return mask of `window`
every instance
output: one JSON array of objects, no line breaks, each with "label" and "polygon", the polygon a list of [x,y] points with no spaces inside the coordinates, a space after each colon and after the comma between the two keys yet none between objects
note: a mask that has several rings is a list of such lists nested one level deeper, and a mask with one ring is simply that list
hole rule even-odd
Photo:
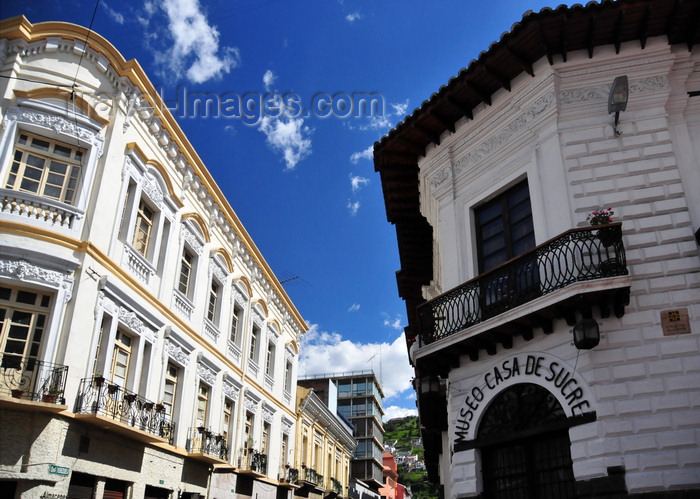
[{"label": "window", "polygon": [[253,436],[254,416],[251,412],[247,411],[246,414],[246,419],[244,429],[244,449],[249,452],[253,449],[254,445]]},{"label": "window", "polygon": [[483,273],[527,251],[535,246],[535,242],[528,185],[527,181],[523,181],[497,197],[475,209],[475,213],[477,244],[477,251],[479,263],[479,272]]},{"label": "window", "polygon": [[218,322],[218,303],[219,299],[220,287],[216,281],[212,280],[209,295],[208,305],[207,312],[207,319],[211,322],[215,324]]},{"label": "window", "polygon": [[112,383],[122,387],[126,388],[128,379],[132,349],[133,339],[122,331],[117,329],[114,347],[112,362]]},{"label": "window", "polygon": [[274,342],[269,342],[268,345],[266,361],[266,369],[265,374],[271,377],[274,376],[274,368],[275,356],[276,348]]},{"label": "window", "polygon": [[164,388],[163,393],[163,403],[166,408],[166,413],[173,416],[175,407],[178,384],[178,378],[179,370],[174,364],[168,363],[166,371]]},{"label": "window", "polygon": [[229,447],[233,444],[230,439],[233,434],[233,424],[234,404],[231,399],[225,398],[223,407],[222,430],[222,434],[224,441]]},{"label": "window", "polygon": [[230,336],[230,341],[235,344],[237,344],[241,333],[239,333],[242,321],[242,311],[241,307],[235,304],[233,310],[231,321]]},{"label": "window", "polygon": [[42,339],[47,322],[51,299],[50,295],[32,291],[4,287],[0,287],[0,351],[2,355],[0,367],[7,369],[21,369],[34,370],[34,361],[38,358]]},{"label": "window", "polygon": [[292,387],[292,370],[293,366],[291,361],[287,361],[285,367],[285,374],[284,389],[287,393],[291,393]]},{"label": "window", "polygon": [[152,233],[154,218],[154,212],[146,203],[142,198],[139,205],[137,214],[132,245],[142,256],[147,257]]},{"label": "window", "polygon": [[264,455],[269,453],[269,444],[270,428],[271,428],[269,423],[265,422],[263,425],[262,441],[261,446],[261,451]]},{"label": "window", "polygon": [[185,248],[182,253],[180,264],[180,270],[178,286],[179,291],[186,296],[189,296],[190,290],[190,283],[192,279],[193,273],[192,274],[194,258],[189,250]]},{"label": "window", "polygon": [[198,392],[196,414],[195,427],[202,427],[206,426],[208,413],[209,391],[209,387],[201,382],[198,388]]},{"label": "window", "polygon": [[281,452],[280,459],[283,465],[289,464],[288,463],[288,456],[287,456],[289,444],[289,437],[287,434],[283,434],[282,437]]},{"label": "window", "polygon": [[68,204],[74,204],[81,173],[81,164],[86,150],[46,138],[24,132],[20,132],[17,138],[12,163],[5,182],[6,188],[35,194]]},{"label": "window", "polygon": [[254,324],[252,332],[250,348],[249,355],[250,360],[255,362],[257,359],[257,354],[258,344],[260,333],[260,328]]}]

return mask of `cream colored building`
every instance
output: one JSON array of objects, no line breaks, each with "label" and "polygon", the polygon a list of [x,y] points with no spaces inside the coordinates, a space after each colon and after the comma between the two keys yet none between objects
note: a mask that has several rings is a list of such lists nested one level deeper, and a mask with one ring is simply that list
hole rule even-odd
[{"label": "cream colored building", "polygon": [[294,455],[294,464],[290,481],[296,485],[295,496],[320,499],[326,497],[349,497],[350,462],[357,442],[353,436],[353,430],[350,422],[341,416],[337,409],[337,388],[332,380],[327,380],[327,388],[318,395],[314,389],[297,386],[297,408],[296,447]]},{"label": "cream colored building", "polygon": [[32,497],[48,494],[93,497],[166,498],[222,497],[234,493],[240,497],[274,498],[291,496],[290,489],[278,480],[294,454],[296,377],[299,341],[307,326],[202,162],[136,61],[128,61],[106,40],[84,28],[65,23],[32,23],[20,16],[0,23],[0,117],[0,448],[0,497]]}]

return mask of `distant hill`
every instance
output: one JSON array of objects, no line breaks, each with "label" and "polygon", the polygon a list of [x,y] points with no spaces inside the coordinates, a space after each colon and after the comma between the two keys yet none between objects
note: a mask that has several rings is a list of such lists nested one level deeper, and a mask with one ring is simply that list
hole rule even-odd
[{"label": "distant hill", "polygon": [[[408,452],[412,455],[417,455],[419,461],[423,462],[423,448],[421,444],[417,446],[412,444],[420,438],[420,434],[417,416],[409,416],[409,417],[393,419],[384,424],[385,431],[384,438],[385,445],[393,444],[395,440],[396,453]],[[426,471],[423,469],[419,469],[411,471],[405,466],[399,466],[399,483],[407,487],[410,487],[412,492],[412,499],[434,499],[438,498],[438,493],[434,485],[427,481]]]}]

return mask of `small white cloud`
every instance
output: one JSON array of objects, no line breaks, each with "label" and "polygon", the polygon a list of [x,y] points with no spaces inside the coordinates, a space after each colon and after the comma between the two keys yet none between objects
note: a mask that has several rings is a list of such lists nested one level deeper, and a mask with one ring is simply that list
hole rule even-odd
[{"label": "small white cloud", "polygon": [[350,178],[352,190],[354,192],[356,192],[361,188],[370,183],[370,179],[368,178],[358,176],[354,176],[350,173]]},{"label": "small white cloud", "polygon": [[272,87],[277,79],[277,77],[272,71],[268,69],[264,74],[263,77],[263,83],[266,91],[271,91]]},{"label": "small white cloud", "polygon": [[402,323],[402,319],[400,315],[396,315],[394,318],[390,318],[388,315],[384,314],[385,316],[383,323],[384,326],[392,328],[397,330],[401,330],[403,328]]},{"label": "small white cloud", "polygon": [[362,159],[366,159],[371,160],[373,157],[373,145],[370,145],[368,148],[360,152],[356,152],[351,155],[350,160],[351,163],[356,164]]},{"label": "small white cloud", "polygon": [[408,109],[409,104],[409,100],[408,99],[403,103],[391,103],[390,105],[394,110],[394,115],[403,117],[405,116]]},{"label": "small white cloud", "polygon": [[107,3],[103,1],[101,4],[107,12],[108,16],[112,18],[116,23],[122,25],[125,23],[125,19],[123,15],[110,7]]},{"label": "small white cloud", "polygon": [[[210,79],[220,77],[239,64],[240,56],[238,49],[233,47],[219,47],[219,30],[214,26],[209,25],[206,15],[202,11],[198,0],[164,0],[161,5],[168,17],[168,24],[169,34],[174,42],[168,52],[155,54],[156,61],[166,65],[179,76],[184,72],[188,80],[194,83],[202,83]],[[149,17],[153,15],[155,8],[154,3],[146,3],[145,9]]]},{"label": "small white cloud", "polygon": [[361,14],[359,12],[355,12],[345,16],[346,21],[350,23],[351,24],[358,20],[362,18]]},{"label": "small white cloud", "polygon": [[268,145],[274,150],[282,152],[286,165],[286,170],[294,170],[299,161],[311,154],[311,140],[309,137],[312,131],[309,127],[304,125],[304,120],[301,118],[296,119],[280,118],[272,118],[268,116],[264,116],[260,121],[259,130],[265,134]]},{"label": "small white cloud", "polygon": [[354,202],[348,201],[347,207],[350,212],[351,216],[355,216],[359,210],[360,206],[360,202],[358,201]]},{"label": "small white cloud", "polygon": [[348,312],[354,312],[359,310],[360,308],[360,304],[355,303],[351,305],[351,306],[348,310]]}]

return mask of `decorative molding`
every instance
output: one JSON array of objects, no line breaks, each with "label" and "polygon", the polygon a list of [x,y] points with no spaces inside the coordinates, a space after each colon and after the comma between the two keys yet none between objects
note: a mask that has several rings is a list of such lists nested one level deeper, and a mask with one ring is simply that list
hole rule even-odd
[{"label": "decorative molding", "polygon": [[172,341],[172,339],[168,338],[164,345],[165,351],[169,357],[175,360],[180,364],[185,367],[189,364],[189,354],[185,351],[183,347],[179,345]]},{"label": "decorative molding", "polygon": [[205,381],[209,385],[213,387],[215,383],[216,373],[211,369],[200,362],[197,365],[197,375],[199,379]]},{"label": "decorative molding", "polygon": [[132,331],[137,333],[153,344],[154,343],[158,333],[147,327],[137,315],[136,313],[122,306],[119,306],[118,315],[118,320],[127,326]]},{"label": "decorative molding", "polygon": [[282,433],[285,434],[290,434],[293,423],[293,421],[289,420],[285,417],[283,416],[281,420]]},{"label": "decorative molding", "polygon": [[227,278],[227,274],[222,267],[218,261],[215,257],[210,257],[210,269],[214,276],[219,280],[221,284],[225,283]]},{"label": "decorative molding", "polygon": [[163,208],[163,200],[164,198],[162,190],[159,184],[152,173],[148,172],[143,176],[141,186],[142,192],[144,192],[152,202],[156,204],[161,211]]},{"label": "decorative molding", "polygon": [[446,167],[436,173],[433,177],[431,181],[431,185],[436,188],[450,178],[450,168]]},{"label": "decorative molding", "polygon": [[[611,84],[606,84],[593,87],[572,89],[559,92],[558,99],[559,103],[565,105],[584,102],[607,101],[610,92]],[[641,93],[649,91],[667,90],[669,84],[666,75],[658,75],[639,80],[633,81],[629,83],[629,88],[630,94]]]},{"label": "decorative molding", "polygon": [[224,379],[223,387],[223,391],[225,395],[233,401],[237,403],[240,392],[240,387],[234,385],[229,379]]},{"label": "decorative molding", "polygon": [[185,240],[192,250],[196,252],[199,255],[201,255],[203,251],[203,245],[198,238],[187,226],[183,224],[181,228],[181,238]]},{"label": "decorative molding", "polygon": [[246,393],[243,401],[245,409],[252,413],[256,414],[258,410],[258,406],[260,399],[256,397],[249,393]]},{"label": "decorative molding", "polygon": [[74,281],[74,277],[70,274],[48,269],[31,263],[25,260],[7,259],[0,259],[0,275],[13,278],[25,282],[30,282],[53,287],[65,291],[64,302],[66,303],[71,300]]},{"label": "decorative molding", "polygon": [[50,129],[56,133],[75,137],[89,144],[96,149],[98,158],[102,155],[104,147],[104,138],[97,133],[74,122],[68,120],[60,116],[52,115],[33,110],[21,109],[15,107],[8,109],[3,119],[3,126],[6,128],[13,121],[31,124]]},{"label": "decorative molding", "polygon": [[516,134],[527,127],[533,121],[546,111],[555,105],[555,96],[553,92],[550,92],[537,99],[532,105],[524,110],[521,114],[511,121],[504,127],[498,130],[496,134],[486,139],[482,143],[455,162],[454,169],[458,173],[476,163],[493,152],[499,149]]},{"label": "decorative molding", "polygon": [[272,424],[276,410],[272,407],[267,405],[268,404],[263,404],[262,409],[262,417],[265,422]]}]

